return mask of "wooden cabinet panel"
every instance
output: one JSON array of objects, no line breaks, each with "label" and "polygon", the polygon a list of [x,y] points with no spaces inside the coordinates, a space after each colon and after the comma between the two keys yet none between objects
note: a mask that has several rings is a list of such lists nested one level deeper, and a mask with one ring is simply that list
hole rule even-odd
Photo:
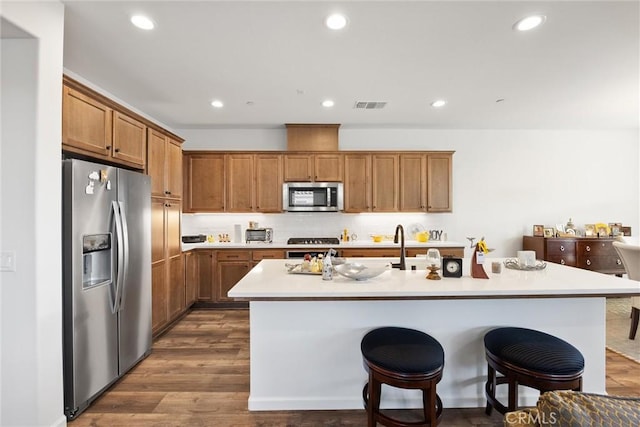
[{"label": "wooden cabinet panel", "polygon": [[248,212],[253,211],[254,202],[253,204],[254,162],[253,154],[229,154],[226,158],[226,212]]},{"label": "wooden cabinet panel", "polygon": [[184,207],[184,212],[223,212],[225,208],[225,154],[187,154],[184,161],[185,185],[184,196],[185,200]]},{"label": "wooden cabinet panel", "polygon": [[346,258],[355,257],[400,257],[400,245],[396,248],[357,248],[341,249],[341,256]]},{"label": "wooden cabinet panel", "polygon": [[371,156],[372,172],[372,211],[379,212],[394,212],[398,210],[399,171],[398,164],[398,156],[394,154],[375,154]]},{"label": "wooden cabinet panel", "polygon": [[326,182],[342,182],[344,165],[343,156],[341,153],[326,153],[318,154],[296,153],[292,153],[283,155],[284,173],[283,180],[287,182],[294,182],[298,181],[305,182],[309,181]]},{"label": "wooden cabinet panel", "polygon": [[152,196],[163,197],[165,196],[165,183],[164,179],[165,173],[165,160],[167,156],[166,151],[167,148],[164,135],[152,129],[148,129],[147,136],[147,173],[150,177],[151,181],[151,192]]},{"label": "wooden cabinet panel", "polygon": [[338,153],[327,154],[317,154],[313,155],[314,175],[314,181],[321,182],[343,182],[343,174],[344,164],[343,155]]},{"label": "wooden cabinet panel", "polygon": [[182,254],[180,252],[178,255],[170,258],[168,262],[169,278],[167,285],[168,287],[168,299],[167,303],[168,311],[168,320],[171,321],[178,317],[186,308],[185,301],[185,288],[184,271]]},{"label": "wooden cabinet panel", "polygon": [[162,329],[168,323],[167,298],[167,267],[166,262],[163,260],[156,263],[153,263],[151,268],[152,272],[152,330],[154,334]]},{"label": "wooden cabinet panel", "polygon": [[429,154],[427,157],[427,212],[452,212],[452,158],[451,154]]},{"label": "wooden cabinet panel", "polygon": [[277,249],[270,249],[266,250],[252,250],[252,261],[259,261],[263,259],[285,259],[285,250]]},{"label": "wooden cabinet panel", "polygon": [[181,207],[179,202],[171,200],[165,202],[165,207],[167,212],[166,216],[167,226],[166,232],[167,240],[167,257],[173,257],[181,254]]},{"label": "wooden cabinet panel", "polygon": [[259,212],[282,212],[282,186],[283,182],[282,175],[282,156],[278,154],[271,155],[265,154],[260,154],[255,156],[255,185],[254,187],[256,204],[254,209]]},{"label": "wooden cabinet panel", "polygon": [[399,211],[404,212],[420,211],[424,212],[426,208],[426,155],[419,153],[413,153],[409,154],[401,154],[399,157],[400,166],[399,191]]},{"label": "wooden cabinet panel", "polygon": [[151,177],[152,185],[152,196],[180,199],[182,195],[182,151],[180,143],[153,129],[149,129],[147,134],[148,144],[147,152],[148,159],[147,174]]},{"label": "wooden cabinet panel", "polygon": [[246,250],[225,250],[223,251],[218,251],[217,258],[218,262],[223,261],[248,261],[251,257],[251,253]]},{"label": "wooden cabinet panel", "polygon": [[235,300],[227,296],[228,291],[251,270],[252,264],[248,261],[222,261],[218,260],[217,267],[218,274],[217,279],[217,293],[216,298],[218,302],[232,302]]},{"label": "wooden cabinet panel", "polygon": [[[436,247],[440,253],[441,257],[451,257],[464,258],[464,247]],[[423,248],[408,248],[406,251],[408,257],[415,257],[419,255],[425,256],[427,251],[432,246],[426,246]]]},{"label": "wooden cabinet panel", "polygon": [[344,169],[345,178],[344,181],[344,212],[366,212],[370,210],[371,204],[371,191],[369,181],[371,174],[371,157],[366,154],[345,154],[344,159],[345,164]]},{"label": "wooden cabinet panel", "polygon": [[306,154],[284,154],[283,158],[284,170],[284,181],[291,182],[301,181],[304,182],[312,180],[313,168],[313,156]]},{"label": "wooden cabinet panel", "polygon": [[112,130],[112,109],[100,102],[82,93],[63,85],[63,107],[62,144],[74,147],[104,156],[108,156],[111,152]]},{"label": "wooden cabinet panel", "polygon": [[183,254],[184,273],[185,289],[185,306],[188,308],[196,301],[198,288],[198,265],[197,258],[194,251],[188,251]]},{"label": "wooden cabinet panel", "polygon": [[114,158],[127,162],[139,165],[142,170],[145,166],[146,154],[146,149],[147,127],[143,123],[115,110],[113,116],[113,149],[112,154]]},{"label": "wooden cabinet panel", "polygon": [[172,139],[167,137],[167,146],[166,179],[167,197],[176,198],[182,198],[182,185],[183,173],[182,169],[183,165],[182,158],[182,152],[181,143]]},{"label": "wooden cabinet panel", "polygon": [[216,255],[214,251],[206,250],[195,250],[195,256],[197,267],[197,300],[202,301],[211,302],[215,300],[215,279]]},{"label": "wooden cabinet panel", "polygon": [[156,262],[164,259],[166,243],[165,238],[165,232],[166,216],[165,203],[164,199],[158,199],[152,198],[151,205],[151,254],[152,262]]}]

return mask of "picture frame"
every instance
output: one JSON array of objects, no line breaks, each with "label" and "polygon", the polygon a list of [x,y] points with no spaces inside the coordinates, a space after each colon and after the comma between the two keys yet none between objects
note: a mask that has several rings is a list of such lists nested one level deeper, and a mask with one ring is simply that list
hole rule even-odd
[{"label": "picture frame", "polygon": [[592,237],[596,236],[595,224],[585,224],[585,228],[584,233],[585,231],[585,237]]},{"label": "picture frame", "polygon": [[544,235],[544,225],[533,225],[533,236],[538,237],[543,237]]},{"label": "picture frame", "polygon": [[548,227],[550,228],[544,228],[543,231],[543,236],[546,238],[554,237],[555,235],[555,230],[556,229]]},{"label": "picture frame", "polygon": [[609,223],[610,233],[611,236],[615,237],[622,234],[622,224],[620,223]]},{"label": "picture frame", "polygon": [[631,227],[629,226],[622,226],[621,229],[623,236],[631,236]]}]

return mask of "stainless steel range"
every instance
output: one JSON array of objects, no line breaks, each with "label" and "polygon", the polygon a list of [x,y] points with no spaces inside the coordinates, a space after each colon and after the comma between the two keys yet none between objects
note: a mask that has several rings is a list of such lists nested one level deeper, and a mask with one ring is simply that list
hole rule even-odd
[{"label": "stainless steel range", "polygon": [[310,244],[311,245],[339,245],[339,239],[332,237],[313,237],[303,238],[293,237],[288,239],[287,244],[296,245]]},{"label": "stainless steel range", "polygon": [[[318,255],[318,254],[327,252],[328,246],[337,245],[340,243],[338,238],[328,237],[307,237],[301,238],[295,237],[287,239],[287,244],[292,245],[310,245],[309,249],[299,249],[286,251],[286,258],[291,259],[304,258],[305,254],[309,254],[313,257]],[[324,246],[324,248],[313,247],[315,246]],[[340,256],[339,251],[338,252],[335,256]]]}]

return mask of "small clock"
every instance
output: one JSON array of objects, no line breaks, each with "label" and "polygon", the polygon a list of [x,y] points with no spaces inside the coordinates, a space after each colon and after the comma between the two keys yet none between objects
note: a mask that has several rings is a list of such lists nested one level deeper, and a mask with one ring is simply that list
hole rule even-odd
[{"label": "small clock", "polygon": [[462,277],[462,259],[453,257],[445,257],[442,261],[443,266],[442,270],[443,277],[454,277],[458,278]]}]

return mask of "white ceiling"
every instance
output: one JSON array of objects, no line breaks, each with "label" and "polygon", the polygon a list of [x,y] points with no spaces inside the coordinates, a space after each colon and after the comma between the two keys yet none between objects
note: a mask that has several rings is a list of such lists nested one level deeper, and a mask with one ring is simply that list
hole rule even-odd
[{"label": "white ceiling", "polygon": [[[639,1],[468,2],[452,1],[256,1],[175,1],[103,2],[66,0],[64,67],[158,120],[176,129],[234,127],[281,127],[285,123],[336,123],[352,127],[415,127],[440,129],[639,128]],[[548,16],[545,25],[522,34],[511,29],[516,20],[535,12]],[[323,25],[324,18],[336,10],[348,15],[348,28],[334,33]],[[153,32],[133,28],[128,18],[135,13],[145,13],[157,23]],[[387,106],[380,110],[354,110],[355,101],[387,101]],[[449,102],[437,111],[428,104],[439,97]],[[209,103],[215,98],[226,103],[223,109],[213,109]],[[332,110],[320,106],[326,97],[336,101]]]}]

